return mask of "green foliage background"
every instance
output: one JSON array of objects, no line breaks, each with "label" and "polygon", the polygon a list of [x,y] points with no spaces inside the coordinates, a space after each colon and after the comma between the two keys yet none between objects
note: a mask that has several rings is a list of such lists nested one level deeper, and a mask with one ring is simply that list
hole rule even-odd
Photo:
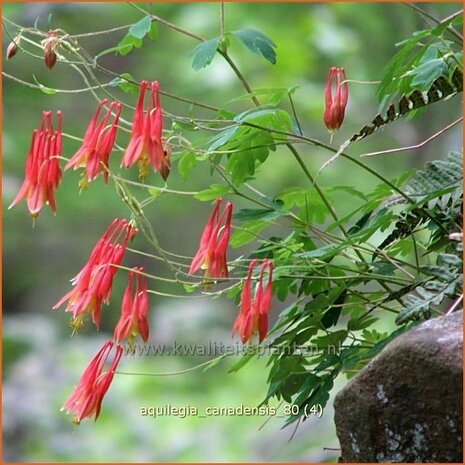
[{"label": "green foliage background", "polygon": [[[59,110],[64,112],[65,132],[81,137],[97,103],[88,93],[47,95],[3,78],[3,179],[4,443],[4,461],[335,461],[337,453],[324,451],[323,447],[337,447],[330,406],[321,419],[311,419],[301,425],[290,444],[291,427],[280,431],[284,419],[274,418],[259,432],[265,418],[253,417],[180,418],[170,417],[154,419],[139,416],[139,407],[170,404],[174,406],[255,406],[267,394],[265,360],[254,361],[236,374],[227,374],[231,359],[206,372],[196,371],[175,377],[116,377],[97,423],[84,422],[76,430],[58,410],[88,361],[111,331],[120,311],[117,297],[104,312],[104,324],[98,336],[89,328],[70,340],[67,315],[50,309],[66,289],[101,232],[115,216],[128,216],[124,205],[115,201],[113,189],[95,181],[87,192],[78,195],[79,174],[67,172],[57,194],[58,212],[56,218],[45,208],[33,229],[24,205],[6,211],[22,180],[24,163],[32,129],[37,126],[42,109]],[[324,84],[329,66],[344,66],[351,80],[381,80],[384,66],[396,51],[394,45],[425,26],[423,19],[402,4],[316,3],[312,4],[226,4],[226,29],[252,28],[263,32],[276,43],[277,65],[272,65],[231,38],[230,52],[253,88],[300,86],[293,95],[304,133],[326,142],[329,138],[322,122]],[[226,64],[217,55],[209,67],[197,71],[190,68],[195,42],[160,25],[157,38],[123,56],[107,55],[100,62],[120,74],[128,72],[137,79],[159,80],[164,91],[221,107],[244,91]],[[232,301],[197,299],[167,299],[153,298],[151,340],[156,343],[204,343],[210,340],[229,342],[229,330],[237,312]],[[3,3],[3,16],[28,27],[40,16],[38,24],[44,29],[50,12],[52,24],[74,35],[138,22],[143,15],[128,4],[88,3],[60,4],[34,3]],[[198,236],[210,207],[191,198],[162,194],[147,212],[164,248],[183,255],[193,255]],[[455,115],[449,105],[440,103],[409,123],[397,122],[348,150],[355,154],[419,142],[449,123]],[[144,6],[160,17],[206,37],[219,35],[219,5],[214,3],[152,3]],[[460,147],[461,134],[458,128],[420,150],[368,160],[371,165],[391,178]],[[39,60],[20,54],[4,64],[5,72],[32,83],[34,77],[48,88],[71,89],[86,87],[80,76],[60,63],[49,73]],[[285,150],[277,149],[258,172],[257,187],[271,195],[291,187],[309,186],[295,161]],[[333,140],[336,147],[373,118],[378,109],[376,86],[351,84],[349,105],[343,127]],[[167,372],[185,369],[204,361],[205,357],[128,357],[121,366],[126,371]],[[319,178],[321,186],[350,185],[365,191],[378,183],[341,159],[336,161]],[[174,167],[168,187],[185,191],[200,191],[215,181],[203,167],[196,166],[186,182]],[[81,40],[91,56],[116,45],[124,38],[124,30]],[[327,152],[307,145],[301,152],[313,173],[330,157]],[[456,4],[419,4],[437,17],[444,17],[458,9]],[[353,199],[342,192],[335,194],[335,205],[341,216],[353,208]],[[189,105],[164,97],[163,108],[174,114],[189,114]],[[163,276],[167,269],[146,259],[143,265]],[[65,139],[64,155],[73,155],[79,143]],[[243,100],[229,104],[229,108],[239,112],[249,108]],[[183,293],[160,282],[155,285],[160,292]],[[124,278],[118,276],[113,295],[121,295]],[[133,105],[136,96],[120,92],[120,98]],[[140,258],[127,254],[126,264],[140,264]],[[273,319],[286,304],[275,302]],[[385,329],[392,329],[395,322],[385,319]],[[144,247],[142,238],[137,238],[134,248]],[[3,49],[10,40],[4,29]],[[160,185],[155,175],[148,182]],[[246,203],[237,202],[236,207],[249,207]]]}]

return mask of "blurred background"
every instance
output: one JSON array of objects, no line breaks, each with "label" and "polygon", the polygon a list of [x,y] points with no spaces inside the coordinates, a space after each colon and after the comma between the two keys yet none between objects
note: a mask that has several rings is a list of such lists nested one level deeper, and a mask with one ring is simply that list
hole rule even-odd
[{"label": "blurred background", "polygon": [[[140,415],[140,408],[155,406],[257,406],[266,394],[266,358],[254,360],[238,373],[227,374],[235,358],[231,356],[206,372],[198,370],[181,375],[148,377],[116,375],[97,423],[85,420],[78,428],[70,423],[70,417],[59,411],[90,359],[110,335],[119,315],[119,302],[126,279],[123,272],[116,275],[111,304],[104,309],[100,333],[89,325],[71,339],[68,314],[50,309],[69,288],[69,281],[83,265],[94,244],[114,217],[130,217],[127,208],[116,198],[113,185],[104,186],[100,177],[79,195],[79,172],[66,172],[57,194],[58,213],[55,217],[46,206],[33,227],[24,202],[7,211],[22,182],[26,155],[32,130],[39,125],[42,110],[63,110],[66,134],[82,137],[97,104],[90,93],[58,93],[52,96],[3,78],[3,461],[137,462],[254,461],[336,462],[337,442],[330,404],[321,418],[310,419],[299,426],[292,439],[293,427],[282,429],[284,420],[257,416],[222,416],[207,418],[163,416],[155,419]],[[322,122],[323,90],[329,66],[344,66],[350,79],[373,81],[381,79],[384,66],[396,51],[394,44],[427,26],[422,18],[404,4],[386,3],[226,3],[226,30],[252,28],[263,32],[277,44],[277,64],[273,66],[234,42],[229,51],[253,88],[300,86],[293,96],[304,133],[328,143],[329,136]],[[108,54],[99,62],[117,73],[129,72],[138,80],[158,80],[163,91],[240,112],[250,107],[246,101],[226,106],[228,101],[245,93],[226,63],[218,55],[210,66],[198,72],[191,68],[190,52],[198,43],[161,25],[155,42],[145,39],[143,47],[124,57]],[[208,340],[230,344],[230,329],[237,312],[234,302],[224,299],[151,297],[151,343],[205,344]],[[23,26],[46,29],[49,15],[53,26],[73,35],[137,23],[144,15],[126,3],[3,3],[3,16]],[[211,207],[192,198],[163,194],[145,210],[164,250],[192,257]],[[409,124],[397,122],[349,148],[351,155],[419,143],[458,117],[462,106],[456,96],[455,105],[438,103]],[[219,35],[219,3],[139,3],[143,8],[177,25],[208,38]],[[366,160],[387,177],[395,177],[461,146],[461,129],[457,127],[419,150]],[[30,83],[36,81],[56,89],[76,89],[87,87],[79,73],[60,63],[48,72],[41,61],[20,53],[3,64],[3,71]],[[306,180],[293,158],[283,149],[273,153],[259,171],[257,186],[271,196],[290,186],[306,186]],[[333,140],[335,148],[373,118],[378,108],[374,85],[350,84],[350,99],[343,127]],[[187,369],[209,359],[201,356],[123,357],[120,371],[164,373]],[[336,161],[319,177],[322,185],[350,184],[363,191],[371,189],[378,183],[343,160]],[[174,190],[199,191],[218,181],[205,164],[197,164],[187,181],[179,177],[175,164],[167,186]],[[81,46],[92,56],[117,44],[124,36],[125,30],[80,39]],[[162,263],[127,252],[124,263],[128,266],[142,265],[157,276],[170,276]],[[301,146],[301,152],[312,172],[316,172],[330,154],[312,146]],[[455,3],[416,4],[441,19],[460,7]],[[164,96],[163,108],[172,114],[187,115],[190,106]],[[158,281],[150,285],[159,292],[188,296],[181,287]],[[354,207],[353,200],[342,195],[334,199],[340,213]],[[79,148],[79,142],[65,137],[63,155],[69,157]],[[3,51],[17,31],[7,22],[3,32]],[[118,98],[134,106],[136,96],[111,89]],[[131,247],[148,250],[149,246],[140,234]],[[287,303],[274,302],[273,320]],[[162,186],[159,176],[152,174],[147,183]],[[248,249],[231,251],[230,258],[247,253]],[[114,168],[118,170],[119,153],[113,155]],[[121,132],[117,140],[124,145],[127,135]],[[194,110],[196,116],[215,116]],[[124,117],[130,121],[132,114],[125,109]],[[136,167],[129,176],[136,180]],[[384,324],[393,325],[391,316]],[[282,108],[291,111],[287,101]],[[172,124],[166,117],[165,128]]]}]

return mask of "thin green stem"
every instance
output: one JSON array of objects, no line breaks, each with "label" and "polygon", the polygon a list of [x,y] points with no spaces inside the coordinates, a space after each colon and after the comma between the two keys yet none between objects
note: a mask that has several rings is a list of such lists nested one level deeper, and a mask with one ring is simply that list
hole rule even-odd
[{"label": "thin green stem", "polygon": [[225,6],[224,2],[221,2],[220,5],[220,37],[223,38],[224,38],[225,32]]},{"label": "thin green stem", "polygon": [[228,356],[228,354],[223,354],[210,360],[206,362],[199,364],[187,369],[171,372],[156,373],[138,372],[129,372],[115,371],[115,374],[125,375],[132,376],[148,376],[157,377],[172,376],[179,375],[191,372],[207,366]]}]

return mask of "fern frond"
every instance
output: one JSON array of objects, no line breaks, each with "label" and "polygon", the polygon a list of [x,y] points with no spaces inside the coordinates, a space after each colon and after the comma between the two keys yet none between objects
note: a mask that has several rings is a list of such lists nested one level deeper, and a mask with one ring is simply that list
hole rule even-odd
[{"label": "fern frond", "polygon": [[416,287],[415,290],[404,298],[404,302],[405,306],[398,315],[396,321],[399,325],[407,322],[431,317],[431,310],[433,305],[440,305],[446,297],[451,298],[457,297],[463,293],[463,282],[462,269],[463,263],[461,257],[456,254],[439,254],[437,261],[437,265],[423,267],[421,271],[430,278],[424,281],[422,285]]},{"label": "fern frond", "polygon": [[350,143],[361,140],[370,135],[380,128],[398,119],[424,107],[440,101],[446,100],[463,91],[463,85],[459,85],[463,82],[463,72],[457,67],[453,72],[450,82],[445,76],[440,76],[433,82],[428,90],[424,92],[416,90],[407,95],[402,95],[397,105],[392,103],[387,110],[385,116],[378,114],[374,117],[371,123],[365,126],[358,132],[353,135],[346,144],[342,144],[346,147]]}]

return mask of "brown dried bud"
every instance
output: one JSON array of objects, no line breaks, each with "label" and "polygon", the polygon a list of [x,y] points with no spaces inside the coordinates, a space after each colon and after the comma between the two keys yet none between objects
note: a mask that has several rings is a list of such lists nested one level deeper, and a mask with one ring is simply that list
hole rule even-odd
[{"label": "brown dried bud", "polygon": [[20,37],[18,35],[8,46],[6,52],[6,58],[7,60],[12,58],[17,52],[19,48],[20,41]]},{"label": "brown dried bud", "polygon": [[44,60],[46,67],[50,70],[53,68],[57,60],[57,55],[55,51],[59,45],[59,41],[57,37],[57,33],[51,29],[48,33],[48,37],[42,42],[44,50]]},{"label": "brown dried bud", "polygon": [[47,47],[44,51],[44,60],[46,67],[50,70],[53,68],[57,60],[57,56],[53,49],[51,47]]},{"label": "brown dried bud", "polygon": [[172,148],[170,144],[163,139],[162,138],[163,151],[163,155],[164,155],[160,168],[159,172],[164,181],[166,181],[170,173],[171,169],[170,159],[172,151]]}]

